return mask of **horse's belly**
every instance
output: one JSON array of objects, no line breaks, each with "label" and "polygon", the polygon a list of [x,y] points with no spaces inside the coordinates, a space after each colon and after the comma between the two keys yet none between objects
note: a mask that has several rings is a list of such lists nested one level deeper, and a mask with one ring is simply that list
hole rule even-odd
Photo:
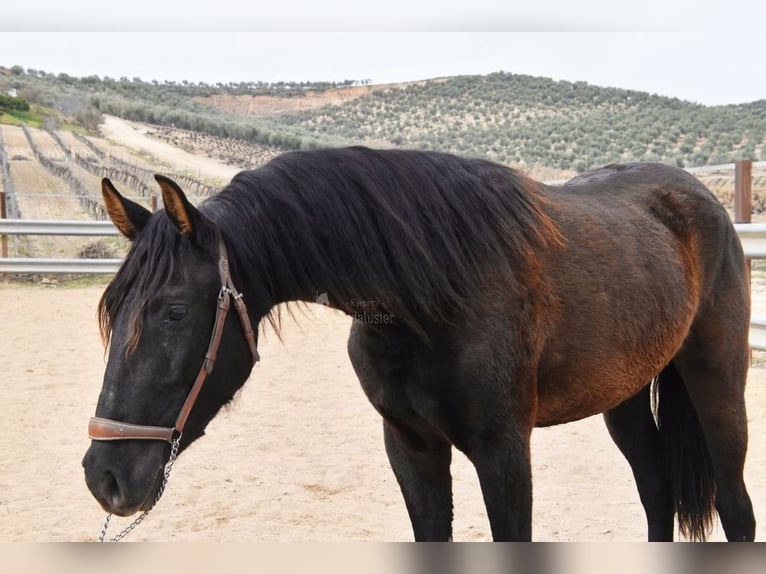
[{"label": "horse's belly", "polygon": [[586,377],[563,374],[558,379],[556,384],[548,384],[538,385],[538,400],[536,426],[541,427],[571,422],[604,412],[616,406],[636,394],[651,381],[656,372],[648,373],[637,376],[628,375],[618,376],[611,372],[600,373],[594,370]]},{"label": "horse's belly", "polygon": [[541,358],[538,371],[537,390],[537,426],[547,426],[569,422],[604,412],[618,405],[636,394],[649,383],[671,360],[682,344],[687,330],[684,326],[686,319],[676,324],[677,329],[657,331],[643,341],[641,345],[632,346],[615,334],[593,342],[592,347],[586,337],[548,353]]}]

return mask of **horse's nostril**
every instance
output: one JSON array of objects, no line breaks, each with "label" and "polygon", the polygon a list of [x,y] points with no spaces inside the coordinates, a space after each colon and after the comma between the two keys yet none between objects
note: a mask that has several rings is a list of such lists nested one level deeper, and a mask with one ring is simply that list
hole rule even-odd
[{"label": "horse's nostril", "polygon": [[102,492],[104,497],[110,504],[111,508],[120,508],[123,504],[123,494],[116,476],[110,471],[105,471],[102,480]]},{"label": "horse's nostril", "polygon": [[119,485],[115,476],[111,471],[105,471],[103,483],[105,492],[111,493],[112,492],[119,492]]},{"label": "horse's nostril", "polygon": [[86,481],[90,490],[106,511],[120,515],[127,511],[126,497],[126,493],[113,471],[104,469],[99,471],[91,468],[91,472],[88,474],[88,463],[84,460],[84,465],[86,468]]}]

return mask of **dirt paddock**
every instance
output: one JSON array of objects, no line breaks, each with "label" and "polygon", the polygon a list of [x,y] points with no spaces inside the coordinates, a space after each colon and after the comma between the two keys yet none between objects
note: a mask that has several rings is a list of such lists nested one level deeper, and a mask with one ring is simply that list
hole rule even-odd
[{"label": "dirt paddock", "polygon": [[[210,424],[207,435],[180,457],[162,502],[128,540],[138,541],[405,541],[413,539],[406,511],[383,449],[380,419],[364,397],[344,351],[350,319],[319,306],[297,324],[287,320],[282,343],[271,332],[260,338],[261,361],[235,403]],[[93,541],[100,529],[104,514],[86,489],[80,461],[88,445],[86,425],[94,410],[105,362],[95,319],[95,308],[103,286],[76,288],[64,287],[0,286],[0,400],[4,412],[0,420],[0,541]],[[609,438],[600,416],[573,424],[535,431],[533,438],[534,538],[549,541],[642,541],[645,536],[644,518],[628,465]],[[750,446],[745,475],[759,521],[756,538],[766,540],[766,370],[753,368],[748,387]],[[462,455],[456,453],[453,465],[455,501],[455,540],[468,541],[491,539],[475,472]],[[114,532],[126,522],[116,518]],[[719,528],[712,539],[724,539]]]}]

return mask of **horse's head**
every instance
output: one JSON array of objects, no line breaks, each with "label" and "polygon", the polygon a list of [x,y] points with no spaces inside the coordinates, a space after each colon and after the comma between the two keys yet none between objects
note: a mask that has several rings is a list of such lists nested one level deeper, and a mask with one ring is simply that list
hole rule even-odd
[{"label": "horse's head", "polygon": [[255,340],[248,342],[236,313],[223,314],[217,358],[210,362],[211,339],[224,295],[228,306],[229,296],[227,263],[221,259],[222,241],[216,226],[191,205],[178,186],[170,180],[157,176],[166,209],[155,214],[121,196],[108,180],[103,181],[102,190],[108,213],[120,232],[133,241],[126,260],[106,290],[99,305],[102,334],[109,343],[108,361],[95,415],[113,426],[105,431],[107,440],[93,440],[83,460],[87,485],[95,497],[108,512],[123,516],[151,507],[162,482],[163,469],[170,453],[170,443],[159,439],[125,439],[114,420],[137,429],[146,429],[144,425],[174,429],[195,381],[205,372],[199,394],[182,426],[181,450],[203,434],[205,426],[232,397],[249,375],[255,355]]}]

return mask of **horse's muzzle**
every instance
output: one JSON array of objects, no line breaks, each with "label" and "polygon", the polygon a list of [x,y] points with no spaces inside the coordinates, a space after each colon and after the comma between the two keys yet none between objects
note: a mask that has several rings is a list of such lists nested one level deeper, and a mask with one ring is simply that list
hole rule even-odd
[{"label": "horse's muzzle", "polygon": [[[128,465],[125,461],[137,458],[117,457],[118,453],[109,452],[112,445],[95,442],[84,455],[82,463],[85,473],[85,478],[88,489],[106,512],[123,517],[132,515],[151,506],[161,485],[163,459],[157,457],[157,465],[151,465],[144,459],[140,465]],[[154,455],[145,458],[155,459]]]}]

